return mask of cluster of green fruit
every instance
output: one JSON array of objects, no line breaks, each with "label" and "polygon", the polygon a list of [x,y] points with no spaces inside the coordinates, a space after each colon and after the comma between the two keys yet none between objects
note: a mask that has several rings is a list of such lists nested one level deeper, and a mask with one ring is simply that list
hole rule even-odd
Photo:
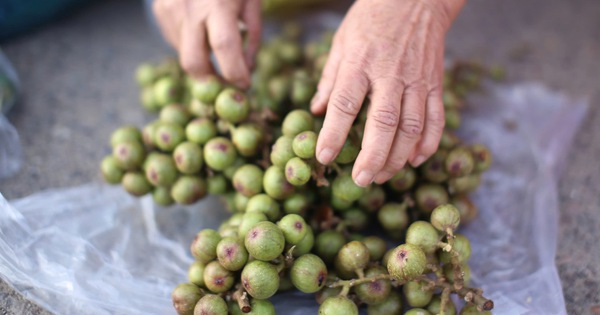
[{"label": "cluster of green fruit", "polygon": [[[479,185],[481,173],[491,165],[491,154],[483,145],[465,145],[452,131],[460,126],[460,108],[467,93],[477,87],[486,70],[478,66],[459,64],[446,72],[444,102],[447,114],[446,128],[438,152],[417,169],[407,166],[384,185],[356,186],[349,173],[359,152],[368,105],[366,101],[333,165],[320,165],[314,157],[317,137],[324,119],[310,115],[308,109],[331,44],[331,33],[325,33],[320,40],[299,45],[300,29],[292,25],[285,27],[282,35],[265,44],[259,52],[251,90],[243,91],[224,85],[215,77],[199,81],[189,79],[173,59],[158,65],[143,64],[137,69],[136,78],[141,87],[141,103],[146,110],[159,113],[159,118],[140,129],[130,126],[117,129],[110,138],[113,152],[102,161],[101,170],[106,182],[120,184],[135,197],[151,193],[157,205],[192,204],[209,194],[222,196],[232,215],[218,230],[202,230],[191,244],[191,251],[196,260],[189,269],[189,282],[178,286],[173,293],[173,302],[179,314],[274,314],[274,307],[267,299],[277,292],[295,288],[306,293],[316,293],[320,306],[319,314],[357,314],[359,306],[365,304],[370,315],[402,313],[401,292],[412,309],[406,314],[455,314],[456,310],[448,296],[453,292],[468,301],[461,314],[485,314],[494,304],[482,296],[479,290],[467,288],[470,245],[465,237],[453,233],[459,223],[471,221],[478,211],[467,195]],[[405,244],[390,250],[383,234],[394,241],[405,240]],[[364,236],[374,231],[385,232],[378,235]]]}]

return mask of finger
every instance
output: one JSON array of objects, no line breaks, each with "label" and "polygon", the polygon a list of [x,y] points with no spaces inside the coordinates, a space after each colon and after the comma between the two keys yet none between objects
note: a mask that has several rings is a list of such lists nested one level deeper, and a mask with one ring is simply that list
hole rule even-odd
[{"label": "finger", "polygon": [[427,97],[426,114],[425,123],[422,138],[416,147],[414,155],[411,159],[410,162],[413,167],[417,167],[420,165],[436,152],[442,135],[445,124],[444,108],[441,93],[437,91],[431,91]]},{"label": "finger", "polygon": [[388,80],[378,85],[374,85],[371,94],[370,102],[371,106],[368,112],[362,144],[362,148],[355,162],[353,173],[353,177],[357,185],[364,187],[372,183],[376,174],[385,166],[399,124],[401,109],[401,99],[402,93],[401,84],[395,80]]},{"label": "finger", "polygon": [[165,39],[173,48],[177,49],[179,45],[179,35],[177,31],[178,27],[178,22],[175,21],[171,15],[169,4],[164,1],[153,1],[152,9],[162,35]]},{"label": "finger", "polygon": [[203,24],[199,22],[195,23],[188,19],[183,22],[182,37],[180,43],[179,56],[181,67],[191,76],[196,79],[202,79],[203,77],[215,73],[210,59],[210,53],[207,41],[206,40],[206,33]]},{"label": "finger", "polygon": [[247,29],[247,45],[245,55],[245,59],[248,69],[254,68],[255,61],[255,56],[260,46],[261,34],[262,31],[261,26],[261,4],[260,0],[247,0],[242,13],[242,19],[246,25]]},{"label": "finger", "polygon": [[340,69],[332,92],[327,105],[327,111],[323,125],[318,138],[316,151],[318,161],[323,164],[328,164],[334,160],[344,143],[354,120],[359,111],[368,89],[368,80],[360,68],[346,62],[340,66]]},{"label": "finger", "polygon": [[316,94],[311,101],[311,112],[316,115],[321,115],[325,112],[337,75],[339,69],[339,65],[342,58],[341,48],[342,44],[340,39],[334,39],[333,43],[327,58],[326,64],[321,75]]},{"label": "finger", "polygon": [[420,139],[424,126],[425,105],[427,92],[424,87],[419,86],[405,87],[402,99],[402,108],[400,116],[399,128],[397,129],[394,142],[384,168],[375,177],[375,182],[380,184],[388,180],[400,170],[405,164]]},{"label": "finger", "polygon": [[217,12],[209,18],[207,24],[209,41],[218,63],[223,77],[228,81],[242,88],[247,88],[250,83],[250,75],[243,55],[241,34],[239,33],[237,14],[230,8],[225,8]]}]

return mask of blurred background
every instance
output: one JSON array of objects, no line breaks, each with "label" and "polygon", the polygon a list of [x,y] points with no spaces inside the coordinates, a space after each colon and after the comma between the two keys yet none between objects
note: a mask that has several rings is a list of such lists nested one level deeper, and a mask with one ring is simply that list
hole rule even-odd
[{"label": "blurred background", "polygon": [[[0,47],[20,77],[21,87],[20,101],[6,115],[19,132],[23,149],[23,166],[17,175],[0,182],[0,192],[9,200],[26,196],[44,189],[73,186],[99,180],[98,163],[110,149],[106,140],[115,128],[125,124],[143,125],[151,116],[140,109],[133,73],[139,62],[158,61],[171,52],[148,22],[144,0],[112,0],[98,1],[76,0],[36,1],[36,10],[25,10],[27,1],[2,0],[0,4]],[[499,64],[505,67],[508,82],[536,81],[575,98],[588,99],[591,107],[571,149],[568,165],[563,171],[560,183],[560,229],[556,262],[560,273],[568,314],[600,314],[600,246],[596,245],[600,237],[600,216],[597,210],[600,205],[600,169],[596,160],[600,153],[600,111],[596,105],[600,102],[600,91],[597,78],[600,71],[600,4],[593,0],[490,0],[468,2],[447,36],[447,56],[452,59],[474,59],[488,65]],[[0,310],[2,314],[47,314],[43,309],[27,301],[2,281],[0,285]],[[327,10],[343,10],[349,1],[342,1],[329,6]],[[20,14],[18,19],[10,18],[15,11]]]}]

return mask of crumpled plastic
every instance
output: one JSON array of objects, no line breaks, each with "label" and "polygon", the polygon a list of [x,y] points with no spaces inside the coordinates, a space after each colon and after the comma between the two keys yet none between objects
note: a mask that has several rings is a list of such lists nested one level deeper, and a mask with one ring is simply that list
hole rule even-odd
[{"label": "crumpled plastic", "polygon": [[[187,269],[193,260],[189,252],[189,245],[195,234],[203,228],[216,228],[228,215],[219,200],[212,196],[194,206],[162,208],[153,204],[149,196],[138,199],[127,195],[121,187],[91,183],[80,187],[50,190],[9,202],[0,195],[0,276],[28,298],[56,314],[175,314],[170,298],[171,291],[179,283],[187,280]],[[465,112],[460,132],[471,143],[483,143],[490,146],[494,159],[491,169],[483,175],[483,184],[473,197],[480,210],[480,216],[461,231],[471,239],[473,251],[470,261],[473,284],[484,289],[486,296],[495,302],[494,314],[528,314],[561,315],[566,314],[562,290],[555,263],[558,209],[557,178],[570,144],[587,108],[586,100],[577,101],[551,91],[537,83],[486,87],[487,93],[472,99],[470,108]],[[316,314],[318,307],[312,295],[295,292],[276,295],[273,299],[278,314]]]},{"label": "crumpled plastic", "polygon": [[0,180],[7,178],[13,175],[20,169],[21,163],[21,150],[20,141],[18,133],[4,115],[13,107],[16,102],[20,84],[19,79],[16,72],[9,61],[0,49]]}]

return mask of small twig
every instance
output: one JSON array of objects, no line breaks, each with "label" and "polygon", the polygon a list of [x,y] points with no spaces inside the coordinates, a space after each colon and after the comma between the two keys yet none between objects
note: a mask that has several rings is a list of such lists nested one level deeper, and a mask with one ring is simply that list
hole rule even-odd
[{"label": "small twig", "polygon": [[396,279],[391,276],[392,275],[385,274],[381,274],[371,277],[364,277],[361,279],[342,280],[338,280],[328,285],[328,287],[332,288],[341,287],[353,287],[353,286],[365,283],[378,281],[379,280],[389,280],[391,281]]},{"label": "small twig", "polygon": [[446,311],[446,307],[448,302],[449,302],[450,289],[448,288],[444,288],[442,292],[441,299],[440,307],[440,311],[439,315],[445,315]]},{"label": "small twig", "polygon": [[236,300],[239,306],[243,313],[248,313],[252,311],[252,309],[247,293],[243,288],[244,287],[240,286],[238,288],[233,294],[232,298]]}]

